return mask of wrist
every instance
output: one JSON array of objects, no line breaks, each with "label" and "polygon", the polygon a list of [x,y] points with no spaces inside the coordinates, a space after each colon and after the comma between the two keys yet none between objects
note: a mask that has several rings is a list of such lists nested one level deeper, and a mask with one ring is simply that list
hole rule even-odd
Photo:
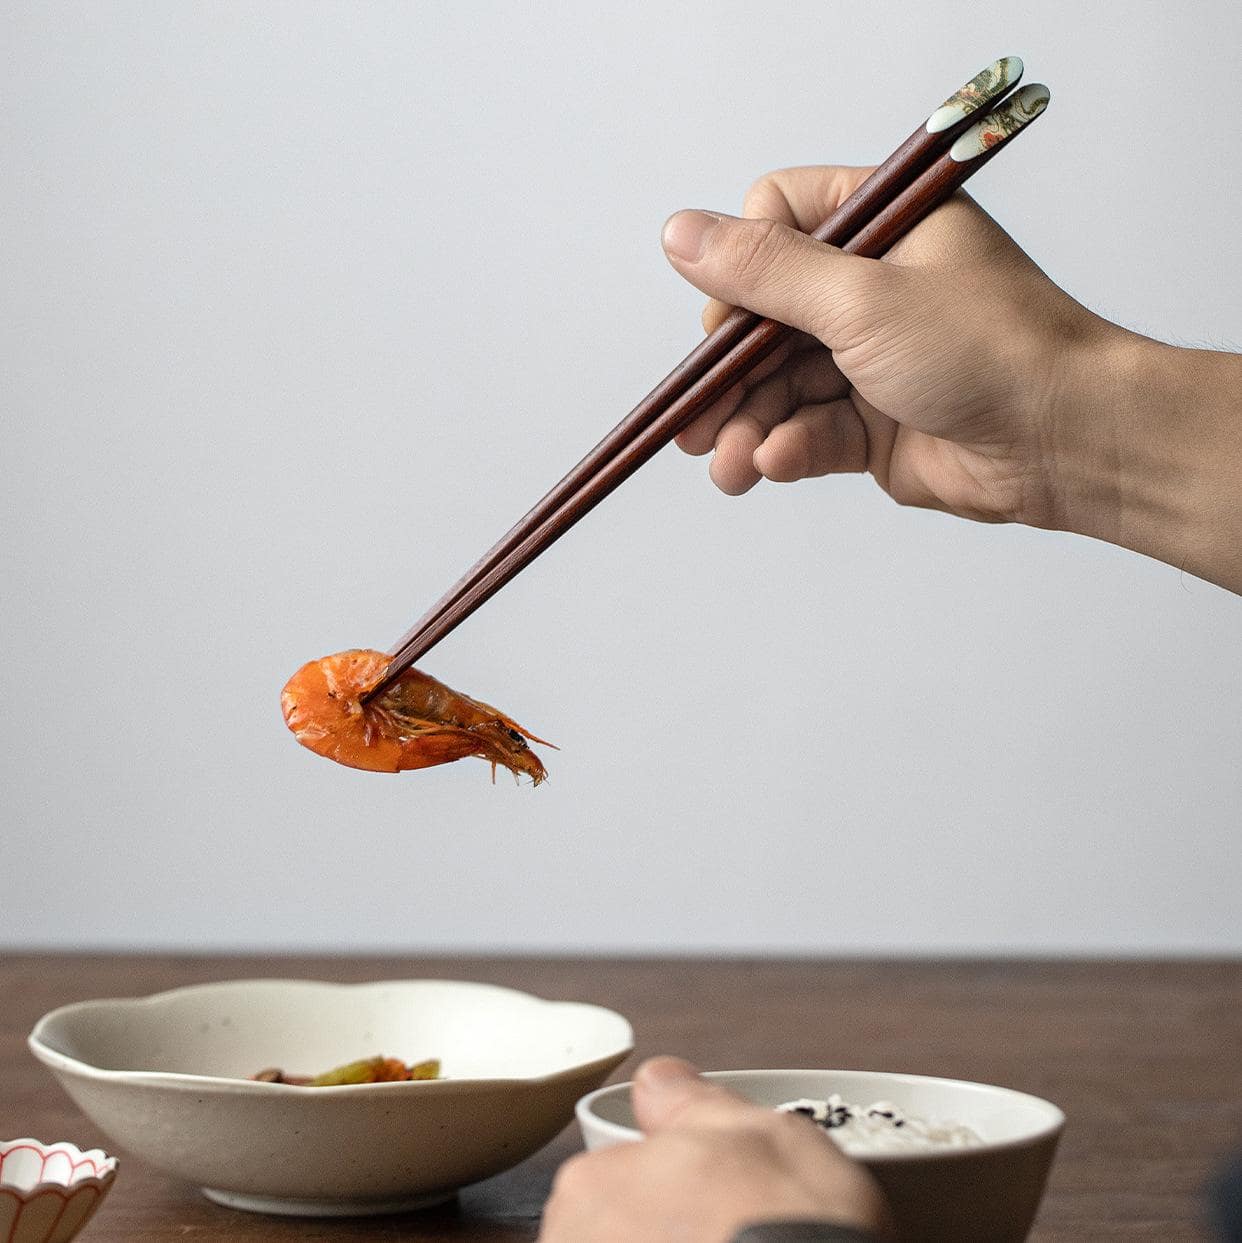
[{"label": "wrist", "polygon": [[1242,591],[1242,356],[1170,346],[1109,324],[1086,339],[1066,368],[1051,421],[1055,478],[1052,526],[1119,545],[1156,558],[1236,591]]}]

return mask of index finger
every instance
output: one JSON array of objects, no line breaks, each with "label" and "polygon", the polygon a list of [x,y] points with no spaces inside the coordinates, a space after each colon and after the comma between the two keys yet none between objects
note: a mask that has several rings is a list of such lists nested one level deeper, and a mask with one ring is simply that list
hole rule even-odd
[{"label": "index finger", "polygon": [[[776,170],[765,175],[753,184],[745,196],[742,217],[754,219],[773,219],[805,232],[817,229],[874,170],[870,167],[830,166],[803,166]],[[702,321],[705,332],[712,332],[733,308],[712,298],[703,312]]]}]

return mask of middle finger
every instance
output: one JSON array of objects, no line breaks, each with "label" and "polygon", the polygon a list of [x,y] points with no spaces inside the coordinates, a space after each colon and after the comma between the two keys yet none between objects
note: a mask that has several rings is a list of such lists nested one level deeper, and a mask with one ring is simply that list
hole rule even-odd
[{"label": "middle finger", "polygon": [[754,463],[754,454],[772,430],[803,407],[833,401],[848,394],[850,384],[837,368],[828,350],[817,344],[791,357],[784,366],[746,392],[720,427],[715,439],[715,453],[710,470],[712,481],[729,495],[740,495],[755,485],[761,476]]}]

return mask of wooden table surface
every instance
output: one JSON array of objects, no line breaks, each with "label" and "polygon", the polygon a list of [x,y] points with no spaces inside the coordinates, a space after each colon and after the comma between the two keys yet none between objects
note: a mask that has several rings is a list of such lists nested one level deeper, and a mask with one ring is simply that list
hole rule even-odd
[{"label": "wooden table surface", "polygon": [[[42,1012],[78,998],[142,994],[188,983],[261,975],[345,980],[426,976],[492,981],[544,995],[598,1002],[626,1013],[636,1028],[639,1055],[674,1051],[707,1068],[835,1066],[890,1069],[985,1080],[1046,1096],[1064,1108],[1070,1121],[1032,1240],[1160,1239],[1166,1243],[1207,1238],[1202,1223],[1202,1189],[1218,1156],[1242,1141],[1242,962],[1077,963],[416,958],[288,958],[5,955],[0,958],[0,1135],[109,1145],[25,1050],[24,1037]],[[155,1240],[463,1240],[513,1243],[534,1238],[550,1179],[559,1161],[580,1145],[572,1128],[515,1170],[463,1191],[452,1206],[389,1218],[315,1221],[264,1217],[228,1210],[124,1154],[118,1183],[84,1237],[94,1243],[148,1243]]]}]

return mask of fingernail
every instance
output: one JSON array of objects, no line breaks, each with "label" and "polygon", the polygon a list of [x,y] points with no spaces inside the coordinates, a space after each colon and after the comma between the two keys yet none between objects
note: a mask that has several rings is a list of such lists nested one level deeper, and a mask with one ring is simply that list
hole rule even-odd
[{"label": "fingernail", "polygon": [[660,1056],[645,1061],[638,1069],[635,1076],[645,1088],[657,1090],[683,1085],[689,1080],[698,1079],[698,1073],[695,1067],[681,1059],[668,1056]]},{"label": "fingernail", "polygon": [[686,262],[697,262],[703,255],[710,235],[720,221],[720,217],[699,210],[684,210],[675,214],[666,222],[662,237],[663,246],[669,254]]}]

